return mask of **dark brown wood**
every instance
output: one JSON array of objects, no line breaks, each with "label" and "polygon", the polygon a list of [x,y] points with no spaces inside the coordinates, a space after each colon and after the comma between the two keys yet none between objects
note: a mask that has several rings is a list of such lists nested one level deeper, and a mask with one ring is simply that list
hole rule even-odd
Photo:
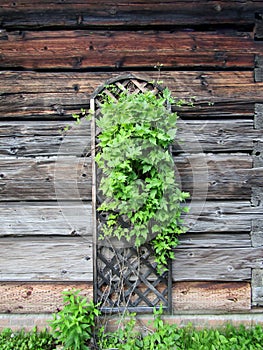
[{"label": "dark brown wood", "polygon": [[7,68],[46,69],[76,69],[99,68],[132,68],[136,67],[153,68],[159,61],[164,67],[175,68],[190,67],[237,68],[254,68],[254,57],[263,53],[263,47],[255,43],[252,32],[235,32],[226,30],[221,32],[175,31],[176,32],[134,31],[106,31],[73,30],[65,31],[63,37],[59,31],[45,31],[1,32],[2,38],[0,52],[0,67]]},{"label": "dark brown wood", "polygon": [[232,248],[224,247],[226,248],[217,249],[205,248],[193,249],[175,250],[176,259],[173,263],[173,280],[178,281],[247,281],[251,280],[251,268],[261,268],[263,263],[263,248]]},{"label": "dark brown wood", "polygon": [[250,284],[245,282],[230,282],[226,283],[214,282],[177,282],[173,284],[173,307],[174,313],[182,311],[188,311],[192,312],[196,311],[211,312],[219,311],[223,312],[246,311],[250,310],[250,305],[251,291]]},{"label": "dark brown wood", "polygon": [[62,293],[66,291],[77,290],[81,290],[81,295],[87,297],[88,300],[92,299],[93,288],[91,283],[75,282],[56,282],[58,283],[50,282],[27,282],[23,283],[15,282],[0,282],[0,289],[1,296],[0,303],[0,313],[17,314],[55,313],[63,307],[63,297]]},{"label": "dark brown wood", "polygon": [[[0,98],[0,119],[40,119],[45,120],[50,119],[71,120],[71,113],[78,113],[81,108],[89,109],[89,97],[95,88],[99,86],[106,80],[117,75],[119,73],[87,72],[78,73],[74,72],[57,73],[29,72],[16,72],[2,71],[0,75],[2,83]],[[135,75],[142,76],[149,80],[163,80],[165,86],[171,89],[174,98],[184,98],[188,99],[195,96],[195,108],[179,108],[179,115],[185,118],[215,118],[219,119],[226,118],[254,118],[254,102],[262,102],[262,91],[263,83],[254,84],[253,72],[226,71],[222,72],[191,72],[187,71],[177,72],[161,71],[160,77],[158,72],[134,73]]]},{"label": "dark brown wood", "polygon": [[32,237],[0,238],[1,251],[0,262],[1,270],[0,275],[1,281],[48,281],[59,282],[66,281],[75,282],[73,281],[83,282],[92,281],[93,276],[92,271],[92,244],[83,237],[53,237],[48,236],[44,237]]},{"label": "dark brown wood", "polygon": [[[58,199],[67,200],[91,200],[91,165],[90,158],[80,158],[72,156],[67,157],[58,155],[58,157],[43,158],[41,157],[33,159],[27,158],[5,158],[1,161],[0,186],[0,200],[54,200]],[[182,185],[183,189],[192,192],[196,199],[200,198],[217,199],[250,199],[251,195],[251,187],[260,183],[262,175],[262,168],[256,169],[252,169],[252,156],[244,154],[198,154],[175,156],[175,169],[178,173],[177,182]]]},{"label": "dark brown wood", "polygon": [[239,25],[246,24],[252,25],[255,20],[255,12],[262,11],[262,5],[261,1],[203,1],[179,1],[167,0],[162,2],[154,0],[150,3],[144,0],[124,2],[104,1],[89,1],[88,3],[84,0],[73,1],[47,0],[36,3],[29,0],[25,0],[22,2],[11,2],[7,0],[2,0],[0,9],[1,23],[4,28],[23,28],[68,27],[107,26],[130,26],[167,25],[171,26],[180,25],[193,26],[193,25],[222,24],[238,23]]}]

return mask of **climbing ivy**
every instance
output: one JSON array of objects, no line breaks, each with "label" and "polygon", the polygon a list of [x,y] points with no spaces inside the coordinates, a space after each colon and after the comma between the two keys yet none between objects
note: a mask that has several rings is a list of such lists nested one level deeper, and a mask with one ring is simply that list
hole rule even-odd
[{"label": "climbing ivy", "polygon": [[181,216],[182,212],[187,212],[187,207],[181,204],[190,196],[185,192],[181,191],[175,176],[174,162],[169,150],[176,136],[177,113],[171,113],[167,108],[167,104],[174,102],[168,89],[164,89],[157,97],[150,91],[138,94],[120,93],[117,101],[108,96],[102,96],[102,103],[99,115],[96,119],[96,125],[100,131],[98,136],[99,142],[95,160],[103,175],[98,189],[103,193],[104,200],[98,209],[106,218],[101,228],[101,238],[114,237],[131,243],[138,247],[149,240],[154,250],[157,267],[160,273],[167,269],[167,261],[174,258],[173,249],[178,245],[178,235],[185,232]]}]

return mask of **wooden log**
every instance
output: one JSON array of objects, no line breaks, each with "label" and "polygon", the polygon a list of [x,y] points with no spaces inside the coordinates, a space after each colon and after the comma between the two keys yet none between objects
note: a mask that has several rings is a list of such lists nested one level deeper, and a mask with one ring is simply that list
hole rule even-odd
[{"label": "wooden log", "polygon": [[0,236],[51,236],[66,236],[70,237],[75,236],[83,236],[91,245],[92,239],[92,228],[91,207],[91,203],[86,204],[81,202],[74,203],[58,201],[59,202],[33,202],[29,203],[14,202],[0,203],[0,220],[2,227],[0,234]]},{"label": "wooden log", "polygon": [[263,248],[230,248],[227,247],[219,249],[202,248],[196,249],[186,249],[182,250],[176,249],[175,254],[176,258],[173,262],[173,281],[232,281],[230,282],[239,281],[249,281],[251,278],[251,268],[261,268],[263,263]]},{"label": "wooden log", "polygon": [[225,283],[215,282],[177,282],[173,284],[173,309],[174,313],[182,311],[188,311],[195,312],[193,311],[211,312],[222,311],[220,312],[246,311],[250,310],[251,306],[251,291],[250,284],[245,282],[229,282]]},{"label": "wooden log", "polygon": [[16,282],[0,282],[0,291],[1,295],[0,306],[0,313],[17,314],[53,313],[59,311],[63,305],[63,297],[62,293],[66,291],[77,290],[81,291],[80,295],[87,297],[88,301],[92,299],[93,289],[92,283],[74,282],[60,282],[56,283],[52,282],[26,282],[22,283]]},{"label": "wooden log", "polygon": [[[119,75],[119,73],[89,72],[78,73],[74,72],[57,73],[29,72],[16,72],[2,71],[0,75],[2,86],[0,94],[0,119],[40,119],[44,120],[51,119],[72,119],[71,113],[78,113],[81,108],[89,109],[89,97],[95,89],[111,77]],[[262,102],[262,83],[254,83],[253,71],[240,72],[236,71],[210,72],[205,71],[201,72],[174,72],[162,71],[160,76],[155,72],[148,72],[143,76],[147,80],[163,80],[165,85],[171,90],[174,97],[187,99],[195,96],[195,107],[179,108],[179,115],[185,118],[215,118],[219,119],[226,118],[254,118],[254,102]],[[139,71],[135,75],[142,76]]]},{"label": "wooden log", "polygon": [[165,67],[173,68],[194,67],[212,67],[216,69],[235,68],[254,68],[254,57],[263,53],[263,48],[255,43],[252,32],[241,32],[230,30],[209,32],[189,31],[176,31],[172,32],[162,31],[158,32],[150,31],[110,31],[68,30],[62,36],[60,31],[19,31],[1,32],[0,67],[7,68],[46,69],[70,69],[109,68],[113,69],[142,67],[147,68],[153,68],[159,61]]},{"label": "wooden log", "polygon": [[[188,311],[200,311],[204,312],[213,311],[242,311],[250,309],[250,284],[245,282],[224,283],[216,282],[177,282],[173,284],[173,312]],[[0,312],[3,313],[19,314],[24,313],[30,314],[35,313],[52,313],[58,311],[63,305],[61,292],[76,289],[81,290],[81,294],[91,300],[93,289],[91,283],[76,283],[68,282],[64,283],[24,282],[0,282],[0,289],[1,296],[0,307]]]},{"label": "wooden log", "polygon": [[[80,125],[76,125],[71,122],[48,121],[44,122],[40,122],[28,121],[25,125],[25,122],[2,122],[0,126],[0,156],[30,157],[45,156],[51,157],[59,154],[65,156],[79,156],[86,154],[90,151],[90,126],[87,122]],[[178,153],[182,147],[186,146],[189,151],[196,151],[196,142],[204,152],[251,152],[254,147],[254,140],[259,138],[262,134],[260,130],[253,129],[253,121],[244,119],[223,119],[219,121],[209,120],[205,121],[195,120],[179,120],[176,139],[179,143],[179,147],[175,145],[173,152]],[[63,131],[69,124],[73,127],[70,132],[64,133]]]},{"label": "wooden log", "polygon": [[84,281],[82,282],[92,281],[93,277],[92,258],[92,244],[83,237],[70,237],[72,238],[46,236],[41,238],[37,237],[1,238],[0,241],[1,246],[0,267],[0,281],[54,281],[58,282],[66,281]]},{"label": "wooden log", "polygon": [[[58,199],[65,200],[91,200],[91,166],[89,158],[80,158],[72,156],[66,157],[57,155],[58,157],[43,158],[41,157],[32,159],[28,158],[5,158],[1,160],[0,187],[0,200],[54,200]],[[192,192],[195,200],[199,198],[218,199],[250,199],[251,195],[251,186],[261,183],[262,169],[252,170],[252,159],[250,155],[242,154],[226,154],[222,153],[217,155],[211,154],[196,154],[180,156],[175,156],[175,170],[177,174],[176,179],[179,185],[181,184],[183,189]]]},{"label": "wooden log", "polygon": [[4,28],[12,28],[17,27],[22,28],[71,27],[104,26],[146,26],[167,25],[171,26],[180,25],[186,25],[191,26],[195,25],[222,24],[253,24],[255,20],[255,13],[262,10],[261,1],[208,1],[178,1],[168,0],[164,2],[153,0],[149,7],[149,2],[144,0],[127,2],[97,1],[93,0],[88,2],[79,0],[72,2],[45,0],[38,4],[28,0],[22,2],[15,2],[11,3],[7,0],[1,0],[1,23]]},{"label": "wooden log", "polygon": [[[74,203],[58,201],[60,202],[10,202],[0,202],[0,217],[1,227],[0,236],[46,236],[70,236],[81,235],[92,243],[92,224],[91,203],[73,202]],[[252,244],[248,236],[252,228],[252,220],[262,216],[262,210],[257,207],[251,207],[250,201],[207,201],[203,206],[197,202],[190,205],[190,212],[185,219],[187,224],[190,228],[188,234],[180,236],[181,243],[178,249],[185,248],[211,247],[218,248],[225,242],[234,247],[245,247]]]}]

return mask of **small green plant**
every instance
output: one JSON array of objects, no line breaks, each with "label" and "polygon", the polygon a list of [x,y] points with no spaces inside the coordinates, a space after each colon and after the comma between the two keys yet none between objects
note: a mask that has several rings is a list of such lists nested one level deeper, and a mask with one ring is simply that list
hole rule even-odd
[{"label": "small green plant", "polygon": [[17,331],[15,332],[8,328],[3,330],[0,334],[0,349],[3,350],[44,350],[42,349],[49,350],[53,350],[55,347],[55,340],[51,334],[46,330],[38,332],[36,328],[29,332],[25,332],[24,330]]},{"label": "small green plant", "polygon": [[87,299],[79,294],[80,290],[75,290],[71,291],[63,292],[64,307],[57,313],[53,314],[53,320],[49,323],[53,331],[53,336],[57,339],[57,343],[63,345],[63,349],[74,350],[85,350],[89,349],[88,344],[93,335],[93,331],[95,324],[95,319],[100,313],[98,306],[93,303],[93,301],[88,302]]}]

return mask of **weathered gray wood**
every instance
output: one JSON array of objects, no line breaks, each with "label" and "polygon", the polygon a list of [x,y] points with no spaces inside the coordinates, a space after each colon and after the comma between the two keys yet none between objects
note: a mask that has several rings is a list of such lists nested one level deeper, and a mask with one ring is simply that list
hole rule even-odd
[{"label": "weathered gray wood", "polygon": [[251,278],[251,268],[261,268],[263,265],[263,248],[232,248],[224,247],[226,248],[216,249],[205,248],[193,249],[175,250],[176,259],[173,263],[173,280],[177,281],[249,281]]},{"label": "weathered gray wood", "polygon": [[251,239],[253,248],[254,247],[259,247],[263,246],[263,219],[254,219],[252,222]]},{"label": "weathered gray wood", "polygon": [[[25,203],[21,202],[0,202],[0,217],[1,227],[0,236],[13,236],[34,235],[43,236],[47,235],[68,236],[81,235],[91,242],[92,228],[91,203],[58,201],[60,202],[29,202]],[[251,207],[250,201],[210,201],[200,204],[197,202],[191,203],[190,212],[185,218],[185,224],[190,227],[189,234],[180,236],[180,240],[184,243],[179,247],[193,247],[206,246],[217,247],[227,241],[232,246],[246,246],[251,244],[248,236],[252,228],[252,221],[263,217],[262,209],[259,207]]]},{"label": "weathered gray wood", "polygon": [[[213,233],[188,233],[184,234],[179,237],[180,245],[179,243],[178,249],[197,248],[212,248],[210,249],[226,247],[230,248],[243,247],[247,248],[251,247],[251,241],[249,233]],[[225,228],[229,229],[228,227]]]},{"label": "weathered gray wood", "polygon": [[91,187],[91,176],[90,161],[83,158],[77,158],[78,157],[59,157],[47,158],[41,157],[32,159],[28,158],[12,159],[1,159],[0,189],[0,196],[1,200],[25,200],[29,199],[33,200],[42,199],[49,200],[62,199],[67,200],[90,199]]},{"label": "weathered gray wood", "polygon": [[48,236],[41,238],[36,237],[0,238],[1,253],[0,258],[0,280],[3,281],[92,281],[92,245],[82,237],[61,238],[57,237]]},{"label": "weathered gray wood", "polygon": [[256,55],[255,60],[254,78],[256,83],[258,83],[263,82],[263,55]]},{"label": "weathered gray wood", "polygon": [[[240,32],[227,29],[223,31],[183,31],[179,30],[172,33],[168,31],[149,31],[145,30],[137,31],[109,31],[71,30],[65,31],[63,37],[60,31],[3,31],[1,33],[0,66],[6,68],[45,69],[83,69],[96,68],[127,69],[139,67],[152,68],[158,61],[162,63],[164,67],[212,67],[216,69],[229,68],[254,68],[254,56],[263,53],[263,48],[254,41],[253,33],[249,31]],[[203,86],[211,92],[208,86],[204,83]]]},{"label": "weathered gray wood", "polygon": [[0,215],[1,229],[0,236],[43,236],[47,235],[62,236],[72,236],[79,235],[84,236],[91,243],[92,239],[91,203],[75,202],[60,202],[36,202],[28,203],[14,202],[0,203]]},{"label": "weathered gray wood", "polygon": [[[90,151],[90,126],[88,122],[83,122],[79,125],[67,121],[63,122],[57,121],[35,122],[33,121],[23,122],[13,121],[11,122],[3,122],[0,126],[0,156],[13,156],[17,157],[40,156],[54,156],[58,154],[67,156],[69,155],[80,156]],[[254,146],[254,140],[262,136],[262,131],[253,129],[253,124],[252,120],[235,119],[215,121],[211,120],[204,121],[196,120],[186,120],[178,119],[178,130],[176,138],[178,142],[174,147],[174,152],[178,152],[185,147],[188,151],[195,152],[197,143],[204,152],[251,151]],[[68,124],[73,127],[69,132],[62,132]]]},{"label": "weathered gray wood", "polygon": [[7,0],[1,0],[1,20],[3,28],[32,28],[61,27],[65,28],[95,26],[129,26],[170,25],[183,25],[190,26],[197,25],[238,23],[240,24],[253,24],[255,20],[255,12],[262,11],[262,6],[261,1],[202,1],[178,1],[168,0],[160,2],[155,0],[151,1],[151,7],[148,1],[137,1],[133,0],[128,2],[97,1],[91,0],[88,3],[84,0],[80,0],[72,2],[51,1],[47,0],[37,3],[27,0],[11,3]]},{"label": "weathered gray wood", "polygon": [[[5,158],[1,160],[0,187],[0,200],[49,200],[53,199],[76,200],[82,199],[87,200],[91,200],[91,164],[89,158],[80,158],[72,156],[67,157],[66,156],[50,157],[51,158],[40,157],[32,159],[28,158]],[[262,175],[262,168],[255,170],[252,169],[252,156],[240,153],[228,154],[196,154],[180,156],[175,156],[175,167],[180,175],[177,179],[178,184],[182,184],[183,189],[192,193],[193,189],[195,190],[194,194],[195,199],[206,197],[212,199],[247,199],[251,197],[251,186],[260,183]]]},{"label": "weathered gray wood", "polygon": [[263,104],[259,103],[256,103],[255,106],[254,124],[255,129],[263,130]]},{"label": "weathered gray wood", "polygon": [[252,282],[251,280],[252,288],[252,305],[255,306],[263,306],[263,269],[253,269],[252,272]]}]

